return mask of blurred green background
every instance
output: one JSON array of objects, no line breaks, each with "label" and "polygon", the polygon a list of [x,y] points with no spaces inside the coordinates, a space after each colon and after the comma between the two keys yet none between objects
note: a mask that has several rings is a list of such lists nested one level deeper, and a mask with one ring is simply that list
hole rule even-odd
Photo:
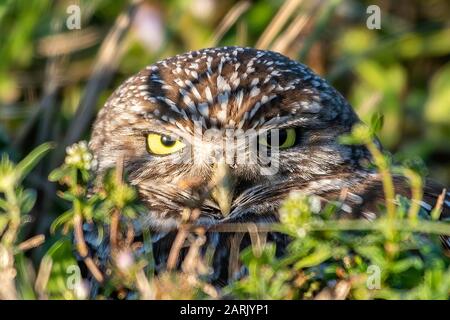
[{"label": "blurred green background", "polygon": [[[0,150],[9,152],[14,159],[19,160],[34,147],[46,141],[56,141],[57,147],[28,179],[27,183],[39,191],[39,199],[33,214],[38,222],[32,225],[30,232],[45,232],[51,222],[62,210],[55,193],[56,187],[47,181],[47,174],[61,163],[65,146],[81,139],[88,139],[91,125],[96,113],[111,93],[124,79],[157,60],[190,50],[211,46],[240,45],[275,50],[308,65],[316,72],[326,78],[349,100],[363,120],[368,120],[375,111],[385,115],[385,124],[380,138],[385,147],[393,153],[398,161],[423,159],[428,168],[428,175],[445,185],[450,185],[450,4],[447,0],[415,1],[290,0],[256,1],[193,0],[145,1],[109,1],[103,0],[83,1],[1,0],[0,5]],[[381,8],[381,29],[370,30],[366,24],[369,15],[366,10],[373,3]],[[73,5],[80,9],[80,29],[68,30],[67,21],[73,18]]]}]

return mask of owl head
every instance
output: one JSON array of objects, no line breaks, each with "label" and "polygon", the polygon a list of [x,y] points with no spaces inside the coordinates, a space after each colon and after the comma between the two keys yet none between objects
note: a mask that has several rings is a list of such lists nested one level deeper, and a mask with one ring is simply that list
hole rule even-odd
[{"label": "owl head", "polygon": [[351,107],[338,92],[306,66],[275,52],[237,47],[224,47],[194,51],[156,62],[125,81],[112,95],[101,110],[94,125],[90,146],[97,160],[99,173],[115,166],[121,158],[130,183],[136,186],[148,210],[142,217],[142,222],[153,229],[174,228],[181,222],[183,208],[199,208],[201,212],[197,222],[207,226],[221,223],[275,221],[281,201],[294,189],[314,194],[342,189],[367,155],[365,148],[340,145],[338,137],[348,132],[358,119]]}]

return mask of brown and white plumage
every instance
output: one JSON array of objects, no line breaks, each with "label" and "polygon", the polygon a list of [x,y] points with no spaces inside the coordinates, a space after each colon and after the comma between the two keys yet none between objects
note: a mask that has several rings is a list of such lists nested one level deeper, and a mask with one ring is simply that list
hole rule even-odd
[{"label": "brown and white plumage", "polygon": [[[168,230],[175,229],[180,224],[182,208],[198,208],[202,211],[197,223],[208,227],[228,223],[277,221],[279,204],[292,190],[317,195],[326,200],[338,199],[343,189],[347,190],[346,202],[341,206],[342,214],[369,219],[375,218],[376,204],[383,202],[382,184],[377,173],[367,169],[361,163],[371,159],[364,146],[347,146],[339,144],[338,137],[348,132],[359,119],[351,107],[338,92],[306,66],[274,52],[238,47],[223,47],[190,52],[157,62],[125,81],[113,94],[100,112],[94,126],[90,146],[98,162],[98,173],[114,166],[121,156],[130,181],[138,188],[140,197],[148,209],[139,219],[139,228],[150,228],[154,234],[156,259],[163,269],[173,236]],[[223,130],[230,129],[259,130],[296,128],[297,136],[295,145],[279,153],[277,172],[272,175],[262,175],[259,164],[228,164],[226,169],[234,187],[230,190],[230,204],[225,213],[223,204],[213,196],[202,198],[200,186],[210,185],[218,165],[201,158],[197,161],[176,163],[179,153],[162,156],[151,155],[146,148],[146,135],[150,132],[173,135],[180,139],[189,140],[197,130],[204,131],[212,128]],[[217,248],[214,266],[216,278],[226,279],[229,253],[229,235],[210,233],[207,240]],[[422,207],[427,211],[434,206],[442,188],[433,184],[426,187]],[[194,152],[203,153],[221,142],[213,140],[206,143],[192,142]],[[408,196],[409,188],[406,182],[395,177],[397,191]],[[450,217],[450,196],[447,192],[442,217]],[[287,239],[272,233],[269,238],[283,246]],[[180,187],[188,179],[195,179],[198,183],[192,188]]]}]

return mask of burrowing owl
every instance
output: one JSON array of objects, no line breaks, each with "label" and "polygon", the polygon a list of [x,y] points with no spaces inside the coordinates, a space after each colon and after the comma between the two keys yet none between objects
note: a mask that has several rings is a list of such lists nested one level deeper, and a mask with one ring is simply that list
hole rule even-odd
[{"label": "burrowing owl", "polygon": [[[277,221],[279,205],[292,190],[316,196],[326,202],[340,197],[345,189],[347,194],[340,208],[341,215],[348,217],[376,219],[376,205],[383,202],[383,191],[379,175],[363,163],[372,161],[365,146],[351,146],[339,144],[338,136],[348,132],[359,120],[349,103],[329,84],[304,65],[275,52],[239,47],[223,47],[190,52],[157,62],[125,81],[106,102],[95,123],[90,146],[97,160],[99,173],[115,165],[119,157],[123,157],[124,165],[130,182],[137,187],[140,197],[147,209],[138,220],[138,229],[150,229],[154,239],[154,252],[158,269],[164,268],[175,230],[180,223],[184,208],[197,208],[201,211],[195,223],[208,228],[223,224],[233,224],[251,222],[265,223]],[[229,277],[228,263],[231,233],[209,232],[207,245],[215,247],[213,281],[226,282]],[[419,204],[426,210],[431,210],[442,191],[437,185],[431,183],[426,186],[423,201]],[[396,192],[409,196],[409,186],[399,177],[395,177]],[[287,239],[277,233],[269,233],[268,240],[278,243],[278,249],[281,253]],[[442,217],[448,217],[450,213],[449,193],[447,192]],[[244,239],[242,246],[248,245]],[[449,245],[448,239],[442,239]]]}]

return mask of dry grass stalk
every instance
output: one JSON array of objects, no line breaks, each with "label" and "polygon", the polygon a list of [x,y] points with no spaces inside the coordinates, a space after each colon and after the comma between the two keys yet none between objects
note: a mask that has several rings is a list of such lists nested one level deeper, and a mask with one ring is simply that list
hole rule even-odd
[{"label": "dry grass stalk", "polygon": [[227,13],[218,26],[213,35],[211,39],[208,43],[208,47],[213,47],[217,45],[226,33],[236,22],[239,18],[241,16],[249,9],[251,5],[251,1],[240,1],[233,6]]},{"label": "dry grass stalk", "polygon": [[140,295],[139,295],[141,300],[151,300],[155,299],[155,293],[150,284],[147,278],[143,269],[140,269],[136,274],[136,278],[135,280],[137,289],[138,289]]},{"label": "dry grass stalk", "polygon": [[366,98],[360,106],[359,104],[358,110],[359,114],[364,115],[370,114],[377,110],[377,107],[381,101],[383,97],[383,93],[379,91],[376,91],[370,95],[367,99]]},{"label": "dry grass stalk", "polygon": [[167,270],[171,271],[175,269],[177,265],[179,255],[181,250],[184,245],[186,239],[189,234],[192,227],[192,223],[197,219],[200,214],[200,210],[196,209],[190,210],[192,209],[185,208],[182,215],[187,217],[188,219],[186,223],[182,224],[179,228],[178,232],[174,241],[171,248],[167,262]]},{"label": "dry grass stalk", "polygon": [[242,46],[246,46],[248,43],[248,27],[246,22],[244,21],[240,21],[237,23],[236,38],[236,45]]},{"label": "dry grass stalk", "polygon": [[20,243],[17,247],[20,251],[26,251],[33,248],[37,247],[44,243],[45,239],[45,235],[41,234],[30,238]]},{"label": "dry grass stalk", "polygon": [[444,188],[438,198],[436,202],[436,204],[431,213],[431,216],[433,220],[438,220],[442,212],[442,208],[444,203],[444,200],[446,196],[446,191],[448,191]]},{"label": "dry grass stalk", "polygon": [[[51,127],[51,118],[54,113],[54,109],[57,102],[57,94],[61,86],[60,76],[61,78],[61,72],[64,68],[64,58],[60,56],[50,58],[47,62],[45,72],[45,76],[43,80],[44,85],[42,98],[41,98],[39,103],[33,107],[32,115],[28,119],[14,140],[13,145],[16,148],[27,142],[27,139],[36,123],[40,119],[39,124],[36,144],[39,144],[50,138],[48,134]],[[42,120],[40,118],[42,114]]]},{"label": "dry grass stalk", "polygon": [[110,227],[110,238],[111,250],[114,251],[117,249],[118,245],[119,227],[120,213],[116,210],[115,209],[111,216]]},{"label": "dry grass stalk", "polygon": [[341,280],[332,288],[325,288],[314,297],[314,300],[345,300],[348,296],[350,292],[351,288],[351,282],[346,280]]},{"label": "dry grass stalk", "polygon": [[237,224],[229,223],[225,223],[215,226],[214,226],[208,229],[208,231],[221,232],[229,232],[233,233],[238,232],[242,232],[246,233],[252,230],[260,232],[273,232],[274,230],[274,224],[262,223],[235,223]]},{"label": "dry grass stalk", "polygon": [[197,236],[195,240],[190,244],[188,252],[182,263],[182,270],[186,273],[195,275],[200,274],[205,274],[207,271],[207,267],[203,263],[202,259],[200,255],[200,248],[204,245],[206,241],[204,229],[200,228],[196,229]]},{"label": "dry grass stalk", "polygon": [[416,221],[418,214],[420,210],[420,202],[423,197],[423,190],[422,179],[419,174],[415,172],[411,169],[405,168],[402,173],[409,179],[409,181],[411,188],[411,201],[410,206],[408,212],[408,216],[412,221]]},{"label": "dry grass stalk", "polygon": [[240,232],[233,235],[230,242],[230,253],[229,262],[228,275],[229,279],[234,279],[235,275],[239,272],[240,266],[239,260],[240,248],[241,243],[245,234],[245,233]]},{"label": "dry grass stalk", "polygon": [[259,231],[258,227],[253,223],[249,223],[248,226],[249,233],[252,245],[252,249],[256,257],[261,255],[267,240],[267,232],[263,232]]},{"label": "dry grass stalk", "polygon": [[71,53],[88,48],[96,44],[100,37],[100,33],[95,28],[90,27],[80,30],[73,30],[69,32],[61,33],[47,36],[39,40],[37,48],[38,53],[43,56],[49,57],[65,55],[71,54]]},{"label": "dry grass stalk", "polygon": [[[271,45],[271,50],[277,51],[293,58],[293,59],[297,59],[297,51],[300,44],[297,40],[303,31],[308,32],[304,27],[311,25],[311,20],[316,17],[319,9],[324,2],[319,1],[311,3],[308,3],[309,6],[305,8],[303,15],[299,13],[295,18],[289,25],[284,32],[279,35],[272,46]],[[292,51],[296,53],[292,56]]]},{"label": "dry grass stalk", "polygon": [[[119,227],[121,214],[118,210],[114,210],[111,216],[110,233],[110,237],[111,249],[113,252],[117,251],[118,243],[118,239],[120,236]],[[117,159],[116,163],[116,167],[115,176],[116,184],[119,185],[123,184],[123,174],[124,158],[123,154],[120,154]]]},{"label": "dry grass stalk", "polygon": [[73,221],[74,225],[74,234],[76,243],[76,247],[78,252],[82,258],[85,264],[91,273],[98,282],[101,283],[104,281],[104,277],[91,257],[88,256],[89,251],[86,243],[84,237],[83,228],[82,230],[83,219],[80,214],[75,214]]},{"label": "dry grass stalk", "polygon": [[38,273],[36,278],[35,285],[35,290],[38,296],[39,300],[44,300],[48,299],[48,296],[46,292],[47,285],[49,280],[53,264],[53,263],[52,259],[48,256],[44,256],[44,257],[41,261]]},{"label": "dry grass stalk", "polygon": [[298,15],[283,34],[279,36],[271,48],[271,50],[279,52],[287,55],[289,48],[290,44],[296,39],[310,20],[310,15]]},{"label": "dry grass stalk", "polygon": [[134,0],[126,11],[119,15],[109,33],[106,37],[101,46],[93,69],[92,75],[88,82],[84,95],[79,105],[75,116],[71,123],[66,136],[62,145],[60,153],[57,157],[56,162],[59,162],[60,158],[64,155],[63,151],[66,146],[71,144],[78,140],[89,125],[94,114],[97,99],[102,91],[110,82],[120,60],[125,51],[124,38],[130,26],[138,7],[143,1],[141,0]]},{"label": "dry grass stalk", "polygon": [[294,11],[298,8],[302,0],[287,0],[280,8],[275,16],[265,30],[257,42],[255,47],[261,49],[268,49],[271,43],[272,43],[283,27],[292,15]]}]

